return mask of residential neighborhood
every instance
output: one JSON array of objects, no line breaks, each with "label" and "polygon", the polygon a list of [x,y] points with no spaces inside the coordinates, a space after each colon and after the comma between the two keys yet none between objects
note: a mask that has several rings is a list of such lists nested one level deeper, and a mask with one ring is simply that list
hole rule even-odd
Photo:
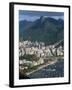
[{"label": "residential neighborhood", "polygon": [[55,61],[56,59],[54,61],[54,57],[59,57],[57,56],[61,57],[62,56],[63,58],[64,54],[63,47],[61,45],[58,47],[57,48],[53,45],[46,45],[42,42],[36,42],[38,41],[34,42],[32,42],[27,40],[25,41],[19,42],[19,69],[24,71],[24,69],[27,73],[28,72],[37,68],[37,66],[41,66],[42,68],[42,65],[45,65],[50,63],[51,61],[51,63]]}]

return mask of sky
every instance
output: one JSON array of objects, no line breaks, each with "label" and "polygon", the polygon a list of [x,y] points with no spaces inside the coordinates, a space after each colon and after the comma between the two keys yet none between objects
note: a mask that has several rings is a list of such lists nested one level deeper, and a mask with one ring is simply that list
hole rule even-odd
[{"label": "sky", "polygon": [[23,10],[19,10],[19,21],[24,20],[30,21],[34,21],[38,19],[42,16],[55,18],[56,19],[60,19],[58,18],[64,19],[64,13],[62,12],[51,12],[39,11],[29,11]]}]

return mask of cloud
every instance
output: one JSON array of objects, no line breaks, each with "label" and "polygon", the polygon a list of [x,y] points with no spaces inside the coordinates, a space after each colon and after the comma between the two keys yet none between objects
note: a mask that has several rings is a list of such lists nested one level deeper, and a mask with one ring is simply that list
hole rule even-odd
[{"label": "cloud", "polygon": [[36,21],[35,20],[40,18],[40,16],[34,16],[24,15],[20,15],[19,18],[20,22],[22,20],[32,21]]},{"label": "cloud", "polygon": [[56,19],[60,19],[58,18],[64,19],[64,13],[62,12],[51,12],[39,11],[30,11],[20,10],[19,13],[19,20],[24,20],[33,21],[40,18],[40,16],[52,17]]}]

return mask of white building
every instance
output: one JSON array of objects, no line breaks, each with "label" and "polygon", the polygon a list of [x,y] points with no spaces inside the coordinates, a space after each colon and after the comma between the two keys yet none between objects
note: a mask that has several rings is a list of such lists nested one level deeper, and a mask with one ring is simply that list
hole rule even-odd
[{"label": "white building", "polygon": [[20,65],[25,64],[32,64],[32,61],[29,61],[25,59],[21,60],[19,60],[19,63]]},{"label": "white building", "polygon": [[44,62],[43,58],[40,58],[37,62],[38,65],[45,63]]},{"label": "white building", "polygon": [[60,46],[57,50],[57,55],[63,55],[64,54],[62,48],[62,46]]},{"label": "white building", "polygon": [[25,48],[25,52],[26,54],[30,54],[31,50],[31,48]]},{"label": "white building", "polygon": [[45,46],[44,47],[43,45],[42,50],[45,50]]},{"label": "white building", "polygon": [[23,64],[23,60],[19,60],[19,64],[22,65]]},{"label": "white building", "polygon": [[27,66],[23,67],[25,66],[19,66],[20,71],[21,70],[28,69],[28,67]]},{"label": "white building", "polygon": [[53,56],[49,48],[48,47],[45,51],[44,49],[45,56]]},{"label": "white building", "polygon": [[37,54],[36,52],[37,57],[40,57],[44,55],[43,50],[42,49],[38,49]]},{"label": "white building", "polygon": [[33,66],[37,66],[38,65],[36,61],[33,61],[32,64]]},{"label": "white building", "polygon": [[47,51],[47,55],[49,56],[53,56],[49,48]]},{"label": "white building", "polygon": [[19,51],[19,56],[23,56],[25,53],[24,49],[22,48],[20,48]]}]

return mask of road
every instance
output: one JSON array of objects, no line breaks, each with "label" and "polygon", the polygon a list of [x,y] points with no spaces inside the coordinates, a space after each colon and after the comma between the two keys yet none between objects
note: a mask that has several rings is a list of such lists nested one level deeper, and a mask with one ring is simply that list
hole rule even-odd
[{"label": "road", "polygon": [[55,58],[52,57],[50,58],[44,58],[47,59],[55,59],[49,63],[44,63],[44,64],[39,66],[36,70],[32,70],[32,71],[26,73],[26,75],[29,75],[43,68],[48,66],[49,65],[55,64],[58,60],[59,58],[62,59],[64,58],[62,57],[53,57]]}]

